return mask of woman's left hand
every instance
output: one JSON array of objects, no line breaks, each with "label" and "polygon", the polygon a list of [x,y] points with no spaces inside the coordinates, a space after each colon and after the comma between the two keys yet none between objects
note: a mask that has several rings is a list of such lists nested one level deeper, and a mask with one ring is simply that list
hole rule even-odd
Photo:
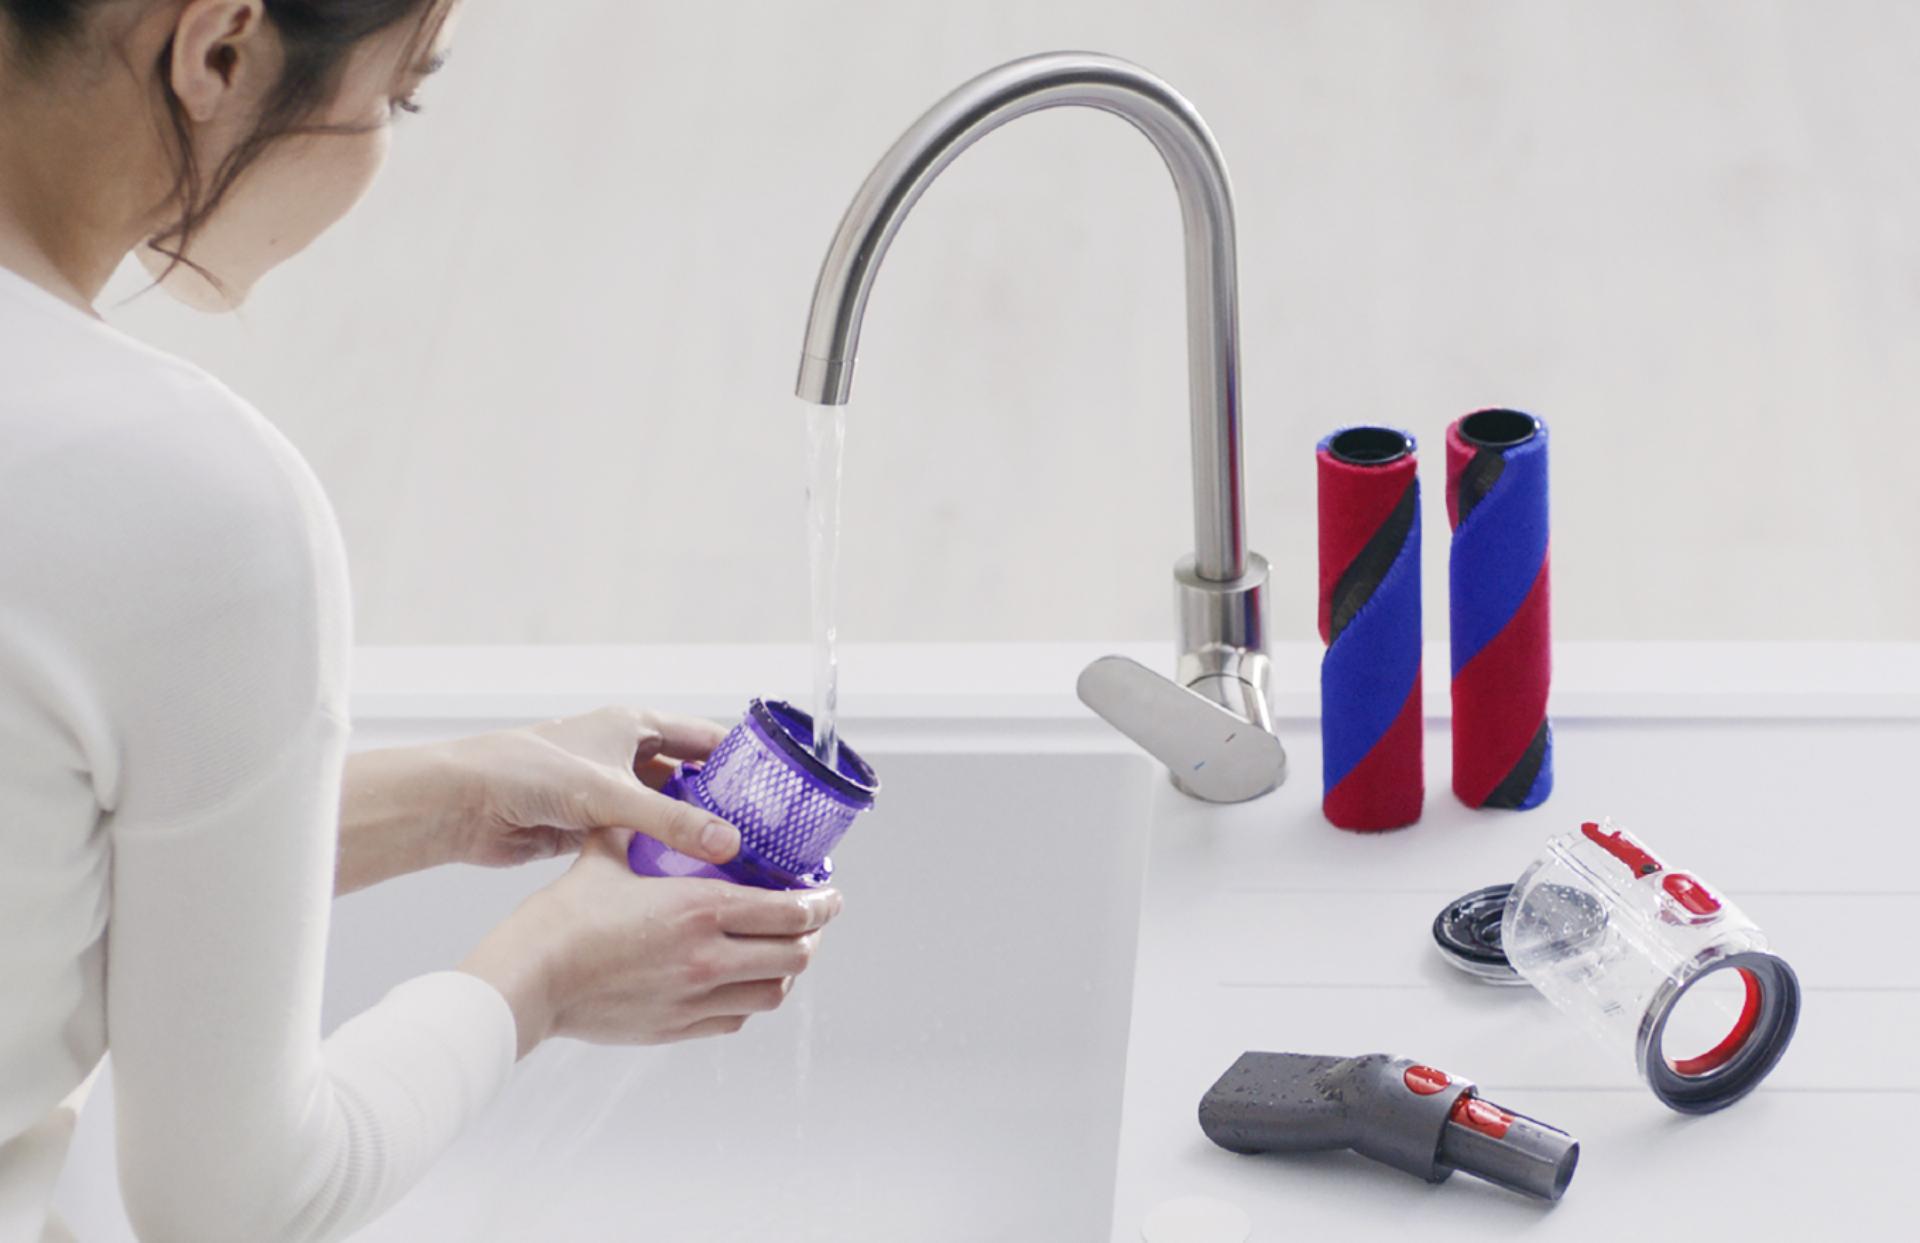
[{"label": "woman's left hand", "polygon": [[681,760],[704,759],[725,735],[724,728],[699,718],[610,707],[592,713],[425,746],[359,753],[350,758],[343,792],[341,850],[335,892],[345,893],[402,873],[445,862],[511,866],[576,850],[586,832],[604,827],[633,829],[651,835],[684,854],[721,863],[737,854],[739,839],[735,828],[656,792]]},{"label": "woman's left hand", "polygon": [[578,850],[584,833],[605,826],[647,832],[684,853],[722,863],[737,854],[738,834],[727,826],[728,840],[703,844],[698,835],[712,818],[679,814],[694,809],[654,793],[683,760],[704,760],[725,735],[725,729],[704,719],[610,707],[590,713],[458,740],[445,745],[453,751],[455,768],[464,773],[466,808],[452,827],[455,859],[484,866],[511,866]]}]

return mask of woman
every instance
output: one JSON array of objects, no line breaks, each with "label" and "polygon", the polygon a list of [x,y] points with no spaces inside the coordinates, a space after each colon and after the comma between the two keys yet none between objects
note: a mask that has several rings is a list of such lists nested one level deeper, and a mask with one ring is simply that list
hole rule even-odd
[{"label": "woman", "polygon": [[[122,1192],[143,1239],[334,1239],[361,1225],[401,1194],[496,1093],[513,1062],[551,1035],[640,1044],[728,1032],[780,1002],[840,900],[635,877],[624,868],[624,834],[638,829],[709,861],[733,856],[737,832],[653,791],[675,761],[707,753],[720,731],[704,722],[616,709],[438,746],[346,756],[347,576],[333,514],[302,459],[257,413],[206,374],[108,329],[90,306],[126,254],[135,250],[167,288],[204,307],[237,306],[257,278],[345,214],[383,161],[391,115],[405,110],[447,52],[452,0],[0,0],[0,1238],[66,1238],[47,1205],[84,1084],[111,1045]],[[317,1031],[329,902],[334,893],[446,861],[506,865],[578,846],[580,858],[449,970],[409,981],[322,1042]]]}]

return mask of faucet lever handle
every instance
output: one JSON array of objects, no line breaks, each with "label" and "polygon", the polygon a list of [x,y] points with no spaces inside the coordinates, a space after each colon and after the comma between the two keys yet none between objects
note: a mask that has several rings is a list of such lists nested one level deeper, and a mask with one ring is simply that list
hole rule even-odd
[{"label": "faucet lever handle", "polygon": [[1280,740],[1269,730],[1129,658],[1111,654],[1095,660],[1084,669],[1077,682],[1077,697],[1097,714],[1170,768],[1179,789],[1212,802],[1241,802],[1261,795],[1275,787],[1284,772],[1285,756]]}]

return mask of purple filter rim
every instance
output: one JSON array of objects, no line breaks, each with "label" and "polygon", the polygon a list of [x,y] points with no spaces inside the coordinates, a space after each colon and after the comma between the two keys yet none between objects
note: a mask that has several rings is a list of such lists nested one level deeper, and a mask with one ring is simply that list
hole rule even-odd
[{"label": "purple filter rim", "polygon": [[813,719],[810,714],[785,701],[756,699],[749,704],[747,722],[758,735],[799,764],[807,776],[842,803],[859,811],[872,807],[880,783],[874,770],[843,740],[838,747],[838,770],[830,768],[815,753],[812,746]]}]

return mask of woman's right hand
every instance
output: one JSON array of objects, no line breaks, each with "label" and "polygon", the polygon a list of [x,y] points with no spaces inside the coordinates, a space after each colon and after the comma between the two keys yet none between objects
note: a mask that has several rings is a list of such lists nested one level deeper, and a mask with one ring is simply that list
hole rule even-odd
[{"label": "woman's right hand", "polygon": [[776,1009],[812,956],[822,928],[841,910],[841,897],[835,890],[770,891],[710,879],[638,877],[626,864],[626,832],[602,829],[591,834],[568,872],[535,894],[483,939],[460,968],[493,984],[508,1001],[516,1019],[520,1057],[549,1036],[562,1035],[607,1044],[655,1044],[738,1031],[750,1014]]}]

